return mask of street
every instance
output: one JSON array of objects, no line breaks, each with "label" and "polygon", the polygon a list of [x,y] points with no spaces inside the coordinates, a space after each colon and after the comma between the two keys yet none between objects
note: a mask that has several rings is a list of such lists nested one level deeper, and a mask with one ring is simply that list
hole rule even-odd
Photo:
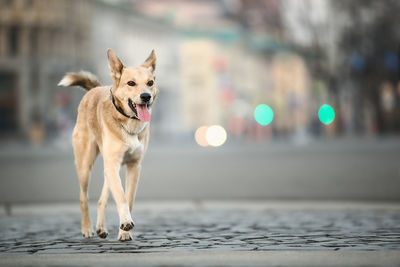
[{"label": "street", "polygon": [[[79,190],[71,150],[62,151],[56,149],[7,146],[0,152],[0,165],[2,169],[0,221],[0,246],[1,266],[18,266],[37,265],[70,266],[83,265],[92,266],[127,265],[164,266],[257,266],[269,264],[275,266],[398,266],[400,262],[400,209],[399,205],[400,187],[399,171],[400,143],[398,139],[368,140],[329,140],[298,147],[287,143],[270,143],[258,146],[228,144],[222,148],[206,149],[200,147],[163,145],[156,142],[151,145],[144,161],[142,175],[133,212],[135,223],[132,242],[117,242],[118,216],[111,197],[107,211],[108,238],[103,240],[96,236],[89,240],[82,239],[80,231]],[[96,203],[103,181],[101,157],[94,166],[90,192],[90,210],[93,226],[96,220]]]},{"label": "street", "polygon": [[[143,163],[142,173],[137,196],[137,200],[168,200],[251,199],[264,199],[343,200],[400,201],[400,139],[386,139],[334,140],[321,141],[303,146],[296,146],[286,143],[273,143],[242,145],[229,144],[219,148],[203,148],[185,145],[161,145],[155,140],[151,143]],[[78,202],[79,188],[71,149],[63,151],[51,148],[4,147],[0,153],[0,167],[2,171],[0,182],[0,203],[63,202]],[[97,201],[103,181],[102,157],[99,157],[94,165],[89,194],[92,201]],[[121,171],[122,178],[125,171]]]}]

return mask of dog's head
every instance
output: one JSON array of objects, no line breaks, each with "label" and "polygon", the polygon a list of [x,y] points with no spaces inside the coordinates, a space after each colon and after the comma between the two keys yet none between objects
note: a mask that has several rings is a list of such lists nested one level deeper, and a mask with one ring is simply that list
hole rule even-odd
[{"label": "dog's head", "polygon": [[158,89],[156,89],[154,72],[156,64],[156,57],[153,49],[150,55],[143,64],[137,67],[125,67],[123,64],[114,52],[110,48],[107,53],[112,76],[114,80],[113,94],[116,102],[127,114],[131,116],[135,115],[140,121],[145,122],[149,121],[151,116],[151,108],[158,94]]}]

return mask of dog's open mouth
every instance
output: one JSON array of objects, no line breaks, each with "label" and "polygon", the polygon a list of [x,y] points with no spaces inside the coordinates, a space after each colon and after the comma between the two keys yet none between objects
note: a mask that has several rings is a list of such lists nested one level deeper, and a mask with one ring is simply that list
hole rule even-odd
[{"label": "dog's open mouth", "polygon": [[130,98],[128,101],[128,104],[131,109],[139,119],[139,120],[143,122],[147,122],[150,121],[151,117],[151,115],[149,111],[149,104],[138,104],[134,103]]}]

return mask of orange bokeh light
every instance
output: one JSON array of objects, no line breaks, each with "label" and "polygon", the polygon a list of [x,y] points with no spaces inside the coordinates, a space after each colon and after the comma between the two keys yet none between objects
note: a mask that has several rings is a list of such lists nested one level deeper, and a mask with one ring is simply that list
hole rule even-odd
[{"label": "orange bokeh light", "polygon": [[195,133],[195,140],[197,143],[199,145],[203,147],[209,146],[208,145],[208,141],[207,143],[206,135],[208,127],[206,126],[202,126],[198,128]]}]

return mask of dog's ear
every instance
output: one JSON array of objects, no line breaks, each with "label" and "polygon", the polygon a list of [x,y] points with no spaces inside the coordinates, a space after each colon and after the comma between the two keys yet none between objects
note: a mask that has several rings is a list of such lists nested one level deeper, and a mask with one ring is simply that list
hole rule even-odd
[{"label": "dog's ear", "polygon": [[154,50],[152,50],[150,55],[149,56],[141,66],[147,68],[151,68],[151,71],[154,72],[156,65],[156,56]]},{"label": "dog's ear", "polygon": [[122,71],[122,70],[124,67],[124,66],[118,57],[113,50],[109,49],[108,48],[107,53],[108,59],[112,77],[116,80],[117,80],[121,77]]}]

